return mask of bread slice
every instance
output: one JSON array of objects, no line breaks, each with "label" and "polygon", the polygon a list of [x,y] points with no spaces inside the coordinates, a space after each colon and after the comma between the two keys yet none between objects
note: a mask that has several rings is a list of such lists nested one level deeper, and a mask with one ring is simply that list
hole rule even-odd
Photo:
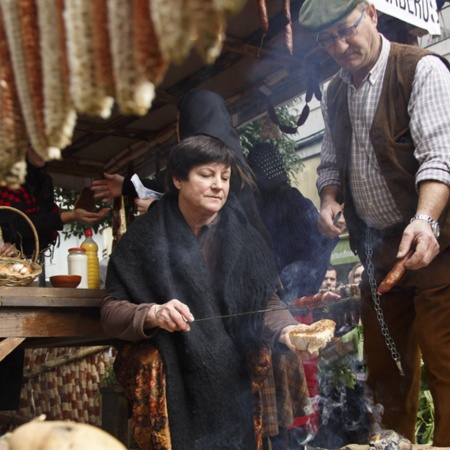
[{"label": "bread slice", "polygon": [[313,353],[324,347],[326,343],[330,341],[334,334],[336,325],[334,321],[327,319],[322,319],[310,325],[300,324],[289,332],[289,337],[292,344],[299,350],[304,351],[308,351],[309,353]]}]

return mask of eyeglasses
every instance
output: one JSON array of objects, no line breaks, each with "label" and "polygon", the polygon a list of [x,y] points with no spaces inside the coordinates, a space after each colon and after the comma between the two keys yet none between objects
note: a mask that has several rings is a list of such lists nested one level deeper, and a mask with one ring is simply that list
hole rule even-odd
[{"label": "eyeglasses", "polygon": [[321,38],[318,34],[316,41],[320,48],[328,49],[334,46],[336,39],[340,39],[341,41],[346,42],[357,34],[358,31],[357,28],[361,22],[366,12],[366,8],[362,11],[361,15],[354,25],[344,29],[340,30],[337,35],[329,35],[331,36]]}]

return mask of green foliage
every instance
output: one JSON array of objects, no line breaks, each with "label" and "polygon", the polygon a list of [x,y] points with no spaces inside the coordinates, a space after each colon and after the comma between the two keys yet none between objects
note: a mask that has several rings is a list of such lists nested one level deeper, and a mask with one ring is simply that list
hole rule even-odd
[{"label": "green foliage", "polygon": [[[267,140],[261,136],[265,126],[263,121],[258,119],[240,128],[239,132],[242,146],[245,157],[256,144],[264,142],[270,142],[277,146],[283,159],[284,167],[288,175],[292,180],[299,171],[301,171],[304,165],[302,160],[296,149],[296,141],[283,132],[280,137]],[[292,104],[288,104],[283,106],[276,108],[277,115],[281,124],[296,127],[298,112]]]},{"label": "green foliage", "polygon": [[319,369],[322,379],[326,379],[332,388],[339,388],[340,386],[344,386],[351,389],[354,389],[356,385],[356,377],[350,368],[347,360],[343,361],[337,361],[327,365],[320,364]]},{"label": "green foliage", "polygon": [[[81,192],[74,190],[69,190],[58,187],[55,187],[55,201],[61,210],[73,210],[75,202]],[[84,231],[87,227],[84,225],[77,222],[73,222],[65,226],[62,232],[64,239],[69,239],[72,235],[81,239],[84,235]],[[108,214],[99,222],[90,227],[95,232],[111,224],[112,220],[111,214]],[[105,206],[100,200],[96,201],[96,205],[98,210]]]},{"label": "green foliage", "polygon": [[421,375],[421,381],[419,403],[418,413],[417,418],[415,432],[416,430],[416,439],[419,444],[432,444],[432,441],[434,433],[434,405],[431,394],[428,388],[424,367],[422,360],[421,367],[422,372]]}]

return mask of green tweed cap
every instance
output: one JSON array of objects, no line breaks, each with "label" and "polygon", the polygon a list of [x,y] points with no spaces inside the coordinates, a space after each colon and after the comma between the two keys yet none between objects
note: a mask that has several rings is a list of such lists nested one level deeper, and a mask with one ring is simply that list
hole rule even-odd
[{"label": "green tweed cap", "polygon": [[362,0],[305,0],[300,10],[299,19],[300,24],[311,32],[319,32],[333,25],[351,13]]}]

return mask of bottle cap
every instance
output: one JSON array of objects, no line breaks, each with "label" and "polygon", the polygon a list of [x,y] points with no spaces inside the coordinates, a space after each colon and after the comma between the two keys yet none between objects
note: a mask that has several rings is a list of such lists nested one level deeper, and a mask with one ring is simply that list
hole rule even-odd
[{"label": "bottle cap", "polygon": [[86,237],[87,236],[89,237],[93,235],[92,230],[90,229],[86,229],[84,233]]},{"label": "bottle cap", "polygon": [[86,249],[84,248],[69,248],[68,252],[69,250],[69,252],[74,251],[79,251],[86,252]]}]

